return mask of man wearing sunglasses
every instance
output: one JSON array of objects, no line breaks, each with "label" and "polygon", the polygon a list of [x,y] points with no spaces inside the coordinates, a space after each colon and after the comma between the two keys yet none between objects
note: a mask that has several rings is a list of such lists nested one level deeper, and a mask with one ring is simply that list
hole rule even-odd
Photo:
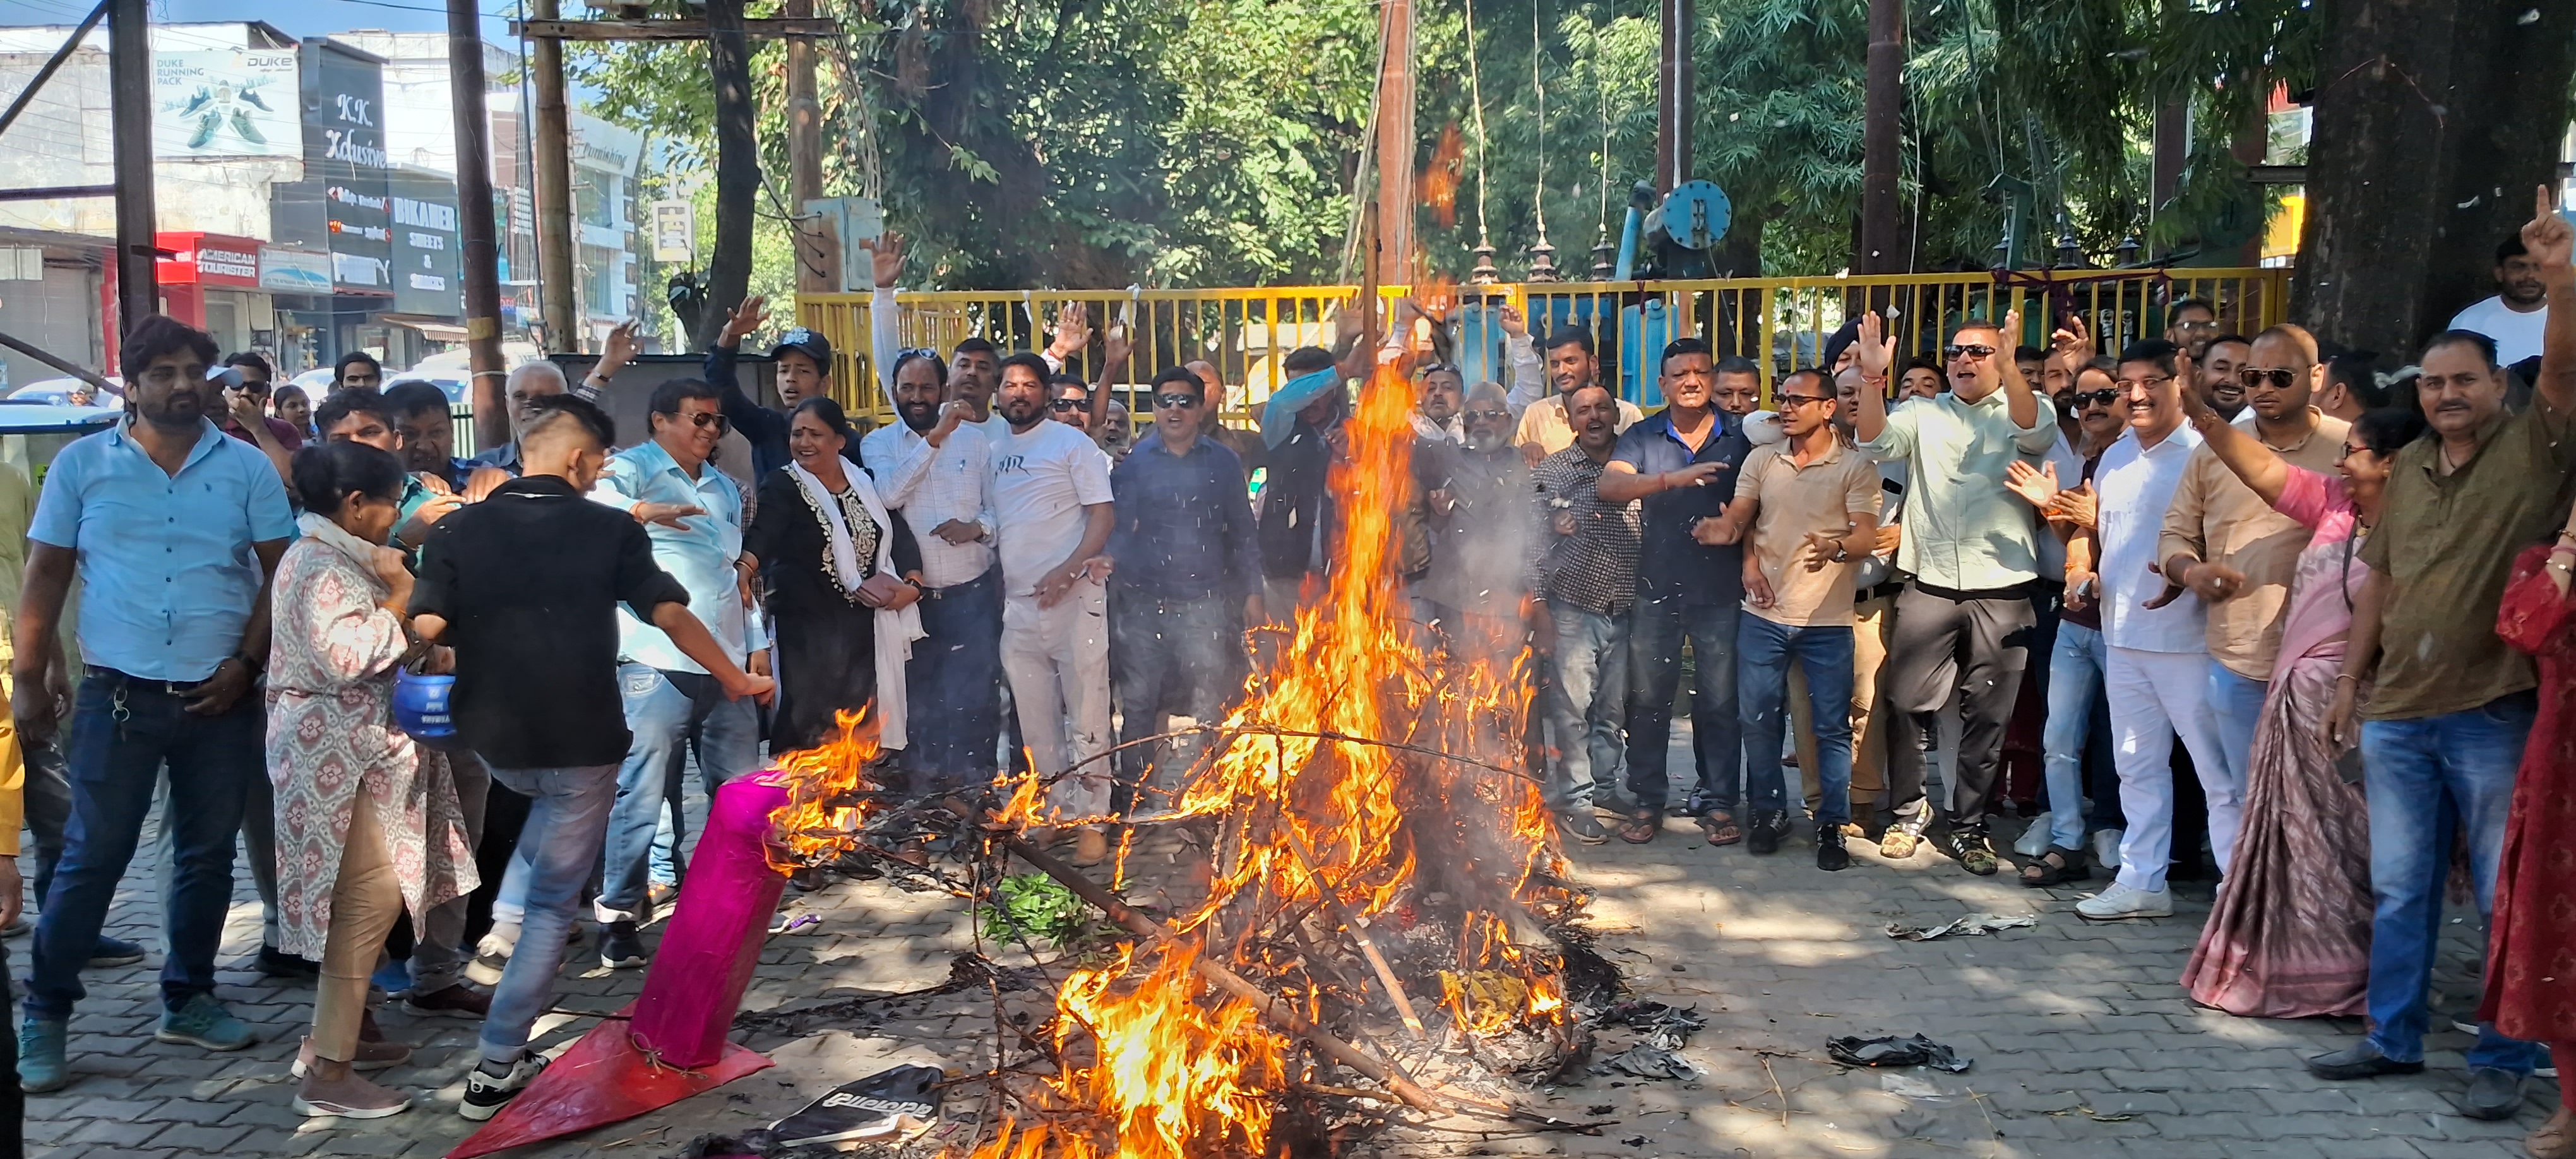
[{"label": "man wearing sunglasses", "polygon": [[1263,622],[1260,547],[1237,456],[1200,432],[1212,420],[1201,379],[1184,367],[1170,367],[1150,383],[1155,406],[1153,428],[1111,475],[1114,521],[1104,553],[1112,567],[1110,628],[1119,658],[1116,685],[1122,716],[1118,773],[1109,808],[1116,814],[1166,810],[1175,786],[1165,784],[1137,799],[1152,766],[1185,769],[1204,743],[1196,736],[1172,742],[1170,765],[1150,761],[1156,747],[1136,742],[1162,732],[1166,706],[1205,725],[1218,721],[1226,705],[1230,675],[1242,658],[1241,624]]},{"label": "man wearing sunglasses", "polygon": [[[2164,600],[2187,588],[2207,608],[2208,708],[2218,724],[2228,780],[2241,787],[2279,646],[2290,581],[2311,534],[2306,526],[2276,511],[2205,446],[2192,454],[2165,518],[2157,552],[2168,587]],[[2333,477],[2350,424],[2325,415],[2310,403],[2322,373],[2314,339],[2305,329],[2283,323],[2260,333],[2236,373],[2259,440],[2289,464]]]},{"label": "man wearing sunglasses", "polygon": [[1923,788],[1924,738],[1936,735],[1936,714],[1957,695],[1964,724],[1954,761],[1953,813],[1935,840],[1971,874],[1992,875],[1999,864],[1988,840],[1985,817],[2000,762],[2004,728],[2017,697],[2037,616],[2027,593],[2040,563],[2033,517],[2007,490],[2006,467],[2016,461],[2035,465],[2053,446],[2059,434],[2011,358],[2006,336],[2021,333],[2016,311],[2000,326],[1972,319],[1957,326],[1942,353],[1949,390],[1889,413],[1884,395],[1897,344],[1874,313],[1861,321],[1859,363],[1869,388],[1858,392],[1855,430],[1863,450],[1878,459],[1907,461],[1905,526],[1896,565],[1913,576],[1898,597],[1889,671],[1881,689],[1890,709],[1887,745],[1891,800],[1898,818],[1881,839],[1882,856],[1909,857],[1928,831],[1935,811]]},{"label": "man wearing sunglasses", "polygon": [[[759,766],[759,721],[753,699],[731,699],[718,679],[657,628],[621,605],[618,677],[631,744],[619,770],[617,796],[609,819],[596,917],[604,926],[600,961],[608,969],[639,967],[647,960],[637,927],[651,918],[648,891],[652,880],[676,884],[677,826],[670,845],[656,842],[664,801],[678,799],[684,752],[694,751],[707,791]],[[650,401],[649,440],[612,455],[590,493],[593,500],[627,511],[650,535],[654,561],[687,589],[690,609],[731,662],[762,678],[770,673],[766,632],[747,602],[737,566],[742,554],[745,507],[739,484],[707,462],[726,426],[718,389],[698,379],[674,379],[657,386]]]}]

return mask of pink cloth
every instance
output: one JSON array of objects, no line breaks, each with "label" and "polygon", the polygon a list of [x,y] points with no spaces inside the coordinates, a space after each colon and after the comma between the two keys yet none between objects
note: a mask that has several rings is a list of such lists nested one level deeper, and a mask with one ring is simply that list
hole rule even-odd
[{"label": "pink cloth", "polygon": [[720,787],[711,802],[709,818],[636,1008],[632,1029],[640,1045],[657,1053],[670,1066],[692,1068],[711,1064],[722,1055],[733,1020],[752,975],[787,877],[769,865],[765,849],[773,812],[787,804],[788,793],[771,772],[737,779]]}]

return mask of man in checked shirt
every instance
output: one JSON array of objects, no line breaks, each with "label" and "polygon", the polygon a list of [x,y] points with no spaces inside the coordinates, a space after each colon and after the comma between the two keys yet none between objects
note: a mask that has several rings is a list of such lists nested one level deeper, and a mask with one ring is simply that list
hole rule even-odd
[{"label": "man in checked shirt", "polygon": [[1542,693],[1543,707],[1556,738],[1547,798],[1564,834],[1585,844],[1602,844],[1609,835],[1592,810],[1597,774],[1620,770],[1624,752],[1623,716],[1628,682],[1628,613],[1634,601],[1640,530],[1636,503],[1608,504],[1598,498],[1595,487],[1616,445],[1617,399],[1599,385],[1585,385],[1567,397],[1567,413],[1575,444],[1546,457],[1533,471],[1537,501],[1542,505],[1540,584],[1541,620],[1553,628],[1552,679]]}]

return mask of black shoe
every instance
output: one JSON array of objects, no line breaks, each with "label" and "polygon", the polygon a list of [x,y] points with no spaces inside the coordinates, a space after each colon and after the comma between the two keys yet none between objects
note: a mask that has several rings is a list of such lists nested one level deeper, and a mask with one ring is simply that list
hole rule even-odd
[{"label": "black shoe", "polygon": [[603,928],[600,958],[604,967],[615,969],[643,967],[647,962],[647,955],[635,922],[631,921],[607,922]]},{"label": "black shoe", "polygon": [[1747,841],[1750,852],[1759,855],[1776,853],[1789,827],[1785,811],[1777,809],[1757,809],[1752,811]]},{"label": "black shoe", "polygon": [[319,970],[318,963],[287,953],[272,945],[264,944],[259,951],[254,964],[256,970],[262,975],[275,978],[310,980],[318,978]]},{"label": "black shoe", "polygon": [[2414,1074],[2424,1071],[2423,1061],[2402,1062],[2388,1059],[2366,1040],[2352,1048],[2309,1058],[2306,1065],[2318,1077],[2330,1080],[2349,1080],[2369,1078],[2391,1074]]},{"label": "black shoe", "polygon": [[1851,860],[1845,845],[1845,835],[1839,824],[1819,824],[1817,830],[1817,842],[1816,865],[1821,870],[1831,872],[1840,871],[1849,867]]},{"label": "black shoe", "polygon": [[469,1070],[466,1088],[458,1107],[461,1116],[472,1121],[486,1121],[530,1085],[549,1061],[543,1056],[530,1052],[523,1055],[504,1076],[490,1075],[481,1065]]},{"label": "black shoe", "polygon": [[2462,1113],[2471,1118],[2489,1121],[2511,1119],[2523,1105],[2524,1076],[2498,1068],[2483,1067],[2473,1069],[2462,1106]]},{"label": "black shoe", "polygon": [[1998,872],[1999,861],[1985,833],[1981,831],[1957,831],[1950,835],[1946,850],[1967,872],[1979,876],[1991,876]]},{"label": "black shoe", "polygon": [[1565,835],[1585,845],[1602,845],[1608,840],[1609,832],[1589,809],[1585,808],[1574,812],[1557,814],[1557,825]]}]

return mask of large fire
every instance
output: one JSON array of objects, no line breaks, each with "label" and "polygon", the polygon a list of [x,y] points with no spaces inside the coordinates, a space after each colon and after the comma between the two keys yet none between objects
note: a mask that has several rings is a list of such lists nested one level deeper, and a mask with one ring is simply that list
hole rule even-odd
[{"label": "large fire", "polygon": [[[1245,697],[1183,780],[1164,823],[1213,827],[1205,899],[1177,907],[1167,940],[1145,940],[1070,975],[1056,996],[1056,1075],[983,1138],[972,1159],[1184,1158],[1269,1153],[1278,1107],[1332,1064],[1306,1054],[1282,1016],[1325,1024],[1363,1002],[1401,1009],[1408,1037],[1487,1036],[1511,1032],[1569,1043],[1566,993],[1554,954],[1513,937],[1576,906],[1538,782],[1525,772],[1521,738],[1530,687],[1513,662],[1455,664],[1413,618],[1392,575],[1399,520],[1412,499],[1412,387],[1401,363],[1380,366],[1345,426],[1347,453],[1329,479],[1339,510],[1335,571],[1286,630],[1257,641]],[[779,822],[798,861],[850,843],[878,797],[859,769],[875,752],[873,728],[861,719],[844,739],[782,762],[796,788]],[[1048,816],[1035,777],[995,786],[1004,802],[993,822],[1016,831],[1077,819]],[[1355,976],[1314,961],[1313,929],[1328,939],[1349,937],[1374,967]],[[1276,995],[1278,1010],[1207,983],[1201,955]]]}]

